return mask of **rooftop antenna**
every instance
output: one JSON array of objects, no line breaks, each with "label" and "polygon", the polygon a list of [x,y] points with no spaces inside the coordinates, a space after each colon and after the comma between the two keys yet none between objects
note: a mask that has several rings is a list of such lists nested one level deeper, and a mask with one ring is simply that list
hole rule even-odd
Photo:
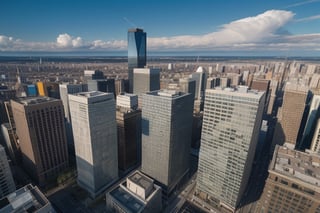
[{"label": "rooftop antenna", "polygon": [[125,21],[134,28],[137,28],[137,25],[135,24],[126,17],[123,17],[124,22]]}]

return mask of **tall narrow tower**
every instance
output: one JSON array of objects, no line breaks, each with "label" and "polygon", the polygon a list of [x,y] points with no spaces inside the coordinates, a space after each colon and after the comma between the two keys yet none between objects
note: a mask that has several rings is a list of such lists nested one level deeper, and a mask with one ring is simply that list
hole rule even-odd
[{"label": "tall narrow tower", "polygon": [[93,91],[91,92],[84,92],[72,95],[71,93],[69,96],[69,102],[74,139],[78,177],[78,184],[89,192],[91,197],[95,197],[116,180],[118,176],[117,135],[116,116],[116,109],[114,95],[110,93],[106,93]]},{"label": "tall narrow tower", "polygon": [[128,70],[129,88],[129,92],[132,93],[133,91],[133,69],[136,68],[144,68],[146,65],[146,57],[147,59],[146,51],[147,47],[146,38],[147,40],[146,33],[142,30],[144,29],[135,28],[133,29],[129,29],[128,32]]},{"label": "tall narrow tower", "polygon": [[252,165],[259,134],[264,106],[264,102],[265,96],[264,92],[252,92],[245,87],[241,87],[237,90],[229,88],[223,89],[214,89],[206,90],[205,99],[204,113],[199,160],[196,194],[202,199],[206,201],[211,201],[216,206],[224,207],[229,210],[233,211],[237,208],[248,181]]},{"label": "tall narrow tower", "polygon": [[189,157],[191,140],[192,126],[193,100],[194,101],[192,94],[166,90],[160,90],[146,93],[142,95],[142,101],[143,105],[142,112],[142,164],[141,169],[144,173],[158,181],[163,188],[164,193],[170,196],[171,193],[187,173],[189,169]]}]

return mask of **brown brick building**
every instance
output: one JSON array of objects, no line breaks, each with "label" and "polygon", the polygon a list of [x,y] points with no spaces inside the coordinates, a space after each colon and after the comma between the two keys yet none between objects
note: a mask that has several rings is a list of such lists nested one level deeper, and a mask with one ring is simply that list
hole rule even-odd
[{"label": "brown brick building", "polygon": [[287,212],[302,213],[311,212],[320,213],[320,156],[289,149],[289,148],[282,146],[276,146],[275,152],[269,169],[269,173],[263,193],[254,212],[266,213],[273,212]]},{"label": "brown brick building", "polygon": [[22,155],[22,161],[25,169],[33,179],[37,181],[41,185],[45,185],[47,181],[54,180],[60,172],[68,167],[68,157],[66,135],[64,123],[64,110],[61,100],[45,97],[35,97],[31,98],[21,98],[17,100],[11,100],[11,104],[16,127],[16,131],[19,138],[19,142]]}]

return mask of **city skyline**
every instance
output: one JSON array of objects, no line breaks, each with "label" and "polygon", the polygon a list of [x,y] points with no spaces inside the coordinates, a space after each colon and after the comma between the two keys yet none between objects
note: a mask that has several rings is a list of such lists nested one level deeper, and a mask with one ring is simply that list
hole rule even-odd
[{"label": "city skyline", "polygon": [[155,2],[141,1],[137,2],[123,1],[94,2],[78,1],[76,5],[70,2],[50,1],[43,4],[37,1],[26,2],[17,0],[3,2],[3,12],[0,16],[0,54],[16,52],[40,52],[44,51],[53,52],[82,52],[87,53],[109,51],[125,51],[127,47],[126,33],[129,28],[142,27],[148,34],[148,51],[161,52],[184,51],[189,52],[193,51],[224,55],[249,55],[253,53],[260,55],[295,56],[313,56],[318,54],[320,49],[320,32],[315,31],[320,21],[318,9],[320,5],[320,0],[294,1],[285,0],[280,2],[274,0],[261,4],[251,1],[240,2],[233,0],[226,3],[220,2],[204,1],[200,3],[189,0],[182,3],[177,1],[163,2]]}]

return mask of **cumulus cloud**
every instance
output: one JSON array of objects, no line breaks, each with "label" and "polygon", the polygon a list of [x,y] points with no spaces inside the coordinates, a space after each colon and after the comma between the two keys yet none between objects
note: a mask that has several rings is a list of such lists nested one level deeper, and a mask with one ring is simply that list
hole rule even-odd
[{"label": "cumulus cloud", "polygon": [[[186,35],[167,37],[158,37],[148,38],[148,49],[153,50],[219,50],[258,50],[262,51],[267,50],[289,50],[295,48],[295,50],[309,50],[318,51],[320,48],[320,33],[310,34],[291,35],[285,29],[286,24],[294,20],[294,13],[289,11],[281,10],[270,10],[254,16],[236,20],[221,26],[217,31],[200,35]],[[0,35],[0,51],[19,51],[23,50],[44,51],[100,50],[127,50],[127,40],[118,40],[106,41],[102,40],[86,41],[80,37],[64,33],[57,36],[56,42],[27,42],[7,36]],[[304,20],[310,20],[320,18],[317,16],[306,18]]]},{"label": "cumulus cloud", "polygon": [[236,45],[248,43],[257,42],[267,41],[277,36],[276,31],[282,27],[292,19],[294,15],[291,11],[274,10],[270,10],[257,16],[237,20],[223,26],[219,31],[197,36],[177,36],[173,37],[151,38],[149,40],[148,46],[151,48],[156,48],[161,45],[162,47],[169,48],[193,47],[200,48],[207,48],[219,47],[229,45]]},{"label": "cumulus cloud", "polygon": [[75,38],[66,33],[59,35],[56,40],[57,46],[63,48],[79,48],[85,46],[84,43],[83,39],[81,37],[77,37]]}]

